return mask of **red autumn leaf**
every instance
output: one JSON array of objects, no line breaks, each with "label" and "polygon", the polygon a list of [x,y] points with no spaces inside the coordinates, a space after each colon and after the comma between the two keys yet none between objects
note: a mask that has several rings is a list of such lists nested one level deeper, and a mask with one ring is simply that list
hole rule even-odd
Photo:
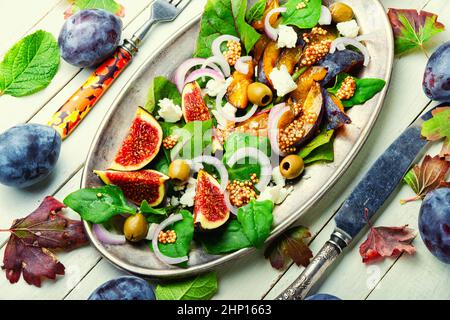
[{"label": "red autumn leaf", "polygon": [[86,244],[88,240],[85,233],[81,221],[72,220],[65,217],[61,214],[61,209],[66,206],[53,197],[47,196],[38,208],[25,218],[19,219],[14,221],[10,229],[2,231],[9,231],[11,234],[5,250],[2,269],[6,270],[6,277],[11,283],[15,283],[19,280],[22,272],[25,281],[30,284],[40,287],[42,278],[56,279],[56,275],[64,275],[64,267],[50,250],[61,250],[68,251],[77,248]]},{"label": "red autumn leaf", "polygon": [[450,168],[450,162],[440,158],[440,156],[436,156],[432,157],[427,155],[420,166],[416,165],[405,175],[404,180],[413,190],[416,194],[416,196],[409,199],[401,200],[402,204],[424,198],[426,194],[433,190],[444,187],[450,187],[450,183],[445,181],[446,175]]},{"label": "red autumn leaf", "polygon": [[415,250],[414,246],[410,244],[415,237],[416,236],[414,231],[406,226],[400,227],[371,227],[367,240],[360,245],[359,251],[364,263],[370,263],[376,260],[386,257],[394,257],[399,255],[400,253],[405,252],[409,254],[414,254]]}]

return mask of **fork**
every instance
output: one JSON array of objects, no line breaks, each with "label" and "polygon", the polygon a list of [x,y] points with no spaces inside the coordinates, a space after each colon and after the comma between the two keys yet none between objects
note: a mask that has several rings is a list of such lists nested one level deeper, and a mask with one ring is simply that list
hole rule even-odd
[{"label": "fork", "polygon": [[113,55],[105,60],[89,77],[86,81],[53,115],[48,125],[52,127],[60,134],[62,139],[67,138],[75,129],[94,106],[100,98],[128,65],[137,53],[139,47],[154,24],[160,22],[169,22],[175,20],[178,15],[184,10],[191,0],[157,0],[152,3],[150,17],[133,35],[130,39],[125,39],[122,45],[117,48]]}]

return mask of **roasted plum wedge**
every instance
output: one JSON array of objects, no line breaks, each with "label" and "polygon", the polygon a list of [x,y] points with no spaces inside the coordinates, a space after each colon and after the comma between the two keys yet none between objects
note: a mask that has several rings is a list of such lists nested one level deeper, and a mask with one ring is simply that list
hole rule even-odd
[{"label": "roasted plum wedge", "polygon": [[250,84],[253,83],[254,69],[253,62],[249,62],[249,73],[245,74],[235,71],[232,76],[233,80],[227,89],[227,98],[228,102],[232,104],[235,107],[239,109],[245,109],[248,104],[248,99],[247,90]]},{"label": "roasted plum wedge", "polygon": [[327,54],[317,65],[327,68],[327,73],[326,77],[322,80],[322,85],[327,86],[339,73],[348,73],[352,71],[356,70],[363,66],[364,56],[360,53],[347,49],[341,51],[337,50],[333,53]]},{"label": "roasted plum wedge", "polygon": [[259,61],[258,70],[258,81],[271,86],[272,84],[271,80],[270,80],[269,76],[273,69],[276,65],[279,59],[280,55],[282,51],[278,46],[276,42],[270,41],[267,45],[264,51],[262,59]]},{"label": "roasted plum wedge", "polygon": [[326,89],[322,88],[322,94],[324,102],[324,107],[326,115],[327,123],[327,130],[336,129],[346,124],[350,124],[351,120],[349,117],[338,105],[339,101],[337,97],[331,95]]}]

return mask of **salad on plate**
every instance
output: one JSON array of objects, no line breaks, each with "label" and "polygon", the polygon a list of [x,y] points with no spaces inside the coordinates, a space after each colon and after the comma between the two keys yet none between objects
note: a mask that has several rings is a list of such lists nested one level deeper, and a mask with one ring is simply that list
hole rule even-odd
[{"label": "salad on plate", "polygon": [[302,178],[308,166],[318,162],[333,161],[333,140],[343,127],[351,123],[350,107],[363,104],[384,88],[386,82],[382,79],[357,77],[361,70],[370,64],[371,58],[366,45],[372,36],[362,34],[352,8],[339,1],[328,6],[320,0],[289,0],[283,4],[276,0],[259,0],[249,7],[246,0],[208,0],[200,24],[200,30],[193,56],[179,65],[170,77],[158,76],[151,80],[147,101],[137,111],[126,136],[108,168],[99,168],[93,172],[105,183],[102,187],[81,189],[67,196],[63,203],[79,213],[84,220],[91,223],[94,236],[107,247],[147,241],[150,253],[164,264],[185,267],[189,265],[189,253],[193,244],[200,245],[210,254],[224,254],[248,247],[261,247],[272,231],[274,208],[290,196],[294,184]]}]

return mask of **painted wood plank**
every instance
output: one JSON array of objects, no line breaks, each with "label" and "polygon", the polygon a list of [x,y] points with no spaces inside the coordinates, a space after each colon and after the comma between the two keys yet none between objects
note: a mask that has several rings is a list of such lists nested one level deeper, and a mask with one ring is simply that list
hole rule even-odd
[{"label": "painted wood plank", "polygon": [[[73,66],[61,59],[59,70],[48,87],[41,91],[29,96],[17,98],[6,95],[0,97],[0,113],[9,115],[6,117],[0,117],[0,133],[16,124],[26,122],[31,118],[50,100],[58,93],[79,73],[81,69]],[[68,1],[61,1],[46,15],[45,19],[41,20],[28,31],[31,33],[39,29],[45,30],[57,37],[64,22],[64,17],[63,12],[68,8]],[[153,1],[151,0],[124,0],[120,2],[125,6],[126,13],[124,18],[122,19],[124,28],[123,37],[131,35],[139,25],[134,24],[131,31],[128,29],[130,22],[134,20],[142,11],[146,7]],[[66,94],[59,105],[62,105],[71,95],[73,91]],[[92,72],[93,68],[83,69],[86,80],[88,74]],[[8,15],[6,21],[17,20],[15,16]],[[74,91],[85,81],[80,81],[78,86],[73,87]],[[6,30],[10,33],[15,33],[9,26]],[[147,11],[146,16],[150,14]],[[60,107],[58,106],[55,111]]]}]

